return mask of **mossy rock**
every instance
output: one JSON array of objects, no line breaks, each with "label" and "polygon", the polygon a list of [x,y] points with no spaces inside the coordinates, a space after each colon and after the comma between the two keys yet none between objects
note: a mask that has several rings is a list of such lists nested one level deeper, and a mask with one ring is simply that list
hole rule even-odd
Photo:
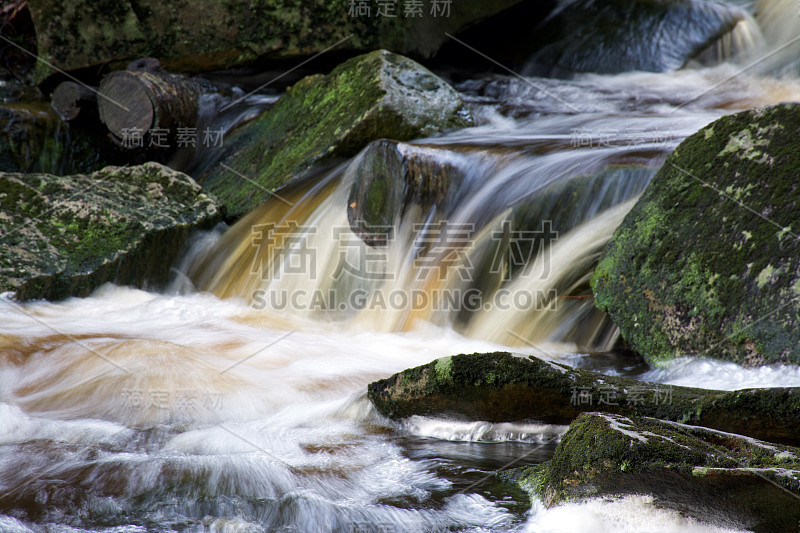
[{"label": "mossy rock", "polygon": [[794,531],[800,518],[800,449],[765,442],[729,433],[649,418],[637,418],[601,413],[585,413],[572,423],[559,444],[551,461],[543,464],[504,472],[501,478],[515,483],[548,505],[594,497],[605,497],[629,494],[645,494],[654,496],[656,506],[671,508],[693,517],[727,527],[757,531]]},{"label": "mossy rock", "polygon": [[141,287],[156,286],[167,281],[172,266],[182,246],[192,231],[199,228],[209,228],[220,220],[221,212],[216,200],[202,190],[190,177],[155,163],[132,167],[108,167],[89,175],[55,176],[44,174],[0,173],[0,291],[14,291],[17,300],[45,298],[58,299],[70,296],[85,296],[102,283],[113,282]]},{"label": "mossy rock", "polygon": [[733,29],[735,25],[746,17],[744,11],[721,2],[700,0],[580,0],[563,4],[535,28],[527,45],[536,47],[525,68],[525,73],[564,76],[580,73],[617,73],[636,70],[642,71],[663,72],[678,69]]},{"label": "mossy rock", "polygon": [[563,364],[518,354],[498,352],[483,354],[464,354],[438,359],[422,366],[406,370],[368,385],[368,397],[380,413],[394,420],[415,415],[445,417],[493,422],[511,422],[530,420],[548,423],[567,424],[585,412],[599,411],[630,416],[646,416],[703,426],[786,444],[800,445],[800,388],[749,389],[736,391],[722,391],[657,384],[573,368]]},{"label": "mossy rock", "polygon": [[797,148],[797,133],[800,129],[800,104],[783,104],[746,111],[721,118],[685,140],[670,156],[616,232],[592,278],[596,306],[608,312],[629,345],[654,363],[685,355],[707,356],[749,365],[773,363],[800,363],[800,221],[800,152]]},{"label": "mossy rock", "polygon": [[444,32],[453,33],[521,2],[521,0],[500,0],[493,2],[469,0],[454,3],[448,16],[432,16],[428,3],[424,3],[422,16],[405,16],[403,2],[396,4],[395,16],[379,16],[376,2],[369,2],[371,14],[360,16],[352,12],[350,0],[221,0],[194,2],[183,0],[160,2],[153,0],[90,1],[86,0],[38,0],[30,3],[30,12],[35,26],[38,52],[44,61],[38,63],[36,74],[38,82],[55,72],[51,65],[65,71],[101,66],[114,62],[121,65],[140,57],[157,57],[169,71],[185,73],[220,70],[259,61],[293,60],[324,52],[338,43],[336,50],[357,53],[381,47],[430,58],[448,38]]},{"label": "mossy rock", "polygon": [[346,61],[326,76],[316,75],[305,78],[289,89],[286,95],[279,99],[271,110],[226,141],[228,152],[223,158],[222,163],[256,183],[251,183],[218,164],[205,171],[198,181],[225,203],[231,216],[239,216],[260,205],[269,197],[269,192],[305,176],[314,165],[333,159],[353,156],[371,141],[384,137],[400,140],[408,140],[448,129],[469,126],[472,122],[457,92],[445,82],[417,63],[407,58],[381,49]]},{"label": "mossy rock", "polygon": [[464,174],[460,166],[454,163],[460,157],[456,152],[436,147],[413,145],[387,139],[381,139],[371,143],[364,149],[351,167],[354,177],[347,204],[348,217],[352,230],[370,245],[385,244],[387,228],[393,227],[412,204],[427,212],[434,208],[446,214],[449,201],[464,179]]}]

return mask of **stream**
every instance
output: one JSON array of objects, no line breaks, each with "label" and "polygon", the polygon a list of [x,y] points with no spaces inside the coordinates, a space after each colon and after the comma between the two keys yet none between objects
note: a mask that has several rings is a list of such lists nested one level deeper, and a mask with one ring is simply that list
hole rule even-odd
[{"label": "stream", "polygon": [[[593,305],[588,280],[608,240],[671,150],[686,137],[722,115],[750,107],[800,99],[800,79],[769,64],[771,71],[743,70],[744,58],[662,74],[583,75],[569,81],[497,74],[455,83],[479,125],[411,144],[458,169],[461,178],[435,210],[405,212],[387,246],[371,249],[350,231],[346,208],[360,155],[312,182],[272,199],[234,225],[196,235],[184,253],[167,290],[156,292],[105,284],[88,298],[17,304],[3,297],[0,313],[0,531],[136,533],[154,531],[194,532],[331,531],[358,532],[443,531],[524,531],[537,532],[732,531],[657,507],[648,495],[596,500],[548,508],[493,475],[498,469],[541,463],[550,457],[566,427],[527,422],[500,424],[415,417],[396,424],[380,416],[366,398],[366,384],[445,355],[506,350],[562,361],[575,366],[659,383],[731,390],[747,387],[800,386],[800,367],[790,366],[747,369],[730,363],[686,357],[656,369],[614,353],[619,331]],[[540,240],[531,253],[498,269],[487,268],[502,222],[519,215]],[[434,254],[429,231],[442,221],[464,231],[451,247]],[[278,240],[265,238],[263,228],[292,228]],[[786,43],[760,43],[750,58]],[[479,304],[465,300],[471,290],[481,293]]]}]

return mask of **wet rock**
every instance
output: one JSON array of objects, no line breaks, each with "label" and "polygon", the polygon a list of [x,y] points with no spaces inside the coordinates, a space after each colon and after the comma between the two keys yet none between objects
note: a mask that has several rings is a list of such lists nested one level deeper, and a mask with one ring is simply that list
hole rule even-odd
[{"label": "wet rock", "polygon": [[576,73],[616,73],[635,70],[657,72],[664,72],[680,68],[726,33],[730,32],[738,22],[745,18],[744,12],[721,2],[698,0],[582,0],[574,2],[563,2],[531,32],[533,40],[527,44],[536,48],[522,72],[529,74],[565,76]]},{"label": "wet rock", "polygon": [[[530,184],[530,193],[516,202],[509,217],[510,227],[517,230],[532,231],[540,230],[541,235],[534,239],[518,239],[512,245],[519,251],[520,257],[536,257],[536,253],[545,246],[552,243],[557,237],[596,217],[601,213],[634,197],[642,191],[658,169],[638,164],[611,164],[594,173],[567,177],[544,184]],[[524,266],[524,262],[510,265],[513,271]],[[553,231],[541,231],[544,226]]]},{"label": "wet rock", "polygon": [[263,203],[272,191],[293,180],[298,181],[316,165],[332,160],[353,156],[371,141],[385,137],[401,140],[408,140],[448,129],[468,126],[472,121],[457,92],[445,82],[417,63],[407,58],[383,50],[379,50],[346,61],[326,76],[316,75],[305,78],[289,89],[286,95],[278,100],[273,108],[226,142],[226,152],[221,165],[214,166],[202,174],[198,181],[227,204],[230,216],[239,216]]},{"label": "wet rock", "polygon": [[600,413],[585,413],[572,423],[559,444],[551,461],[540,465],[504,472],[501,477],[517,484],[550,505],[586,498],[632,494],[653,495],[657,506],[675,509],[684,514],[725,527],[765,532],[795,530],[800,519],[800,449],[773,444],[729,433],[649,418],[636,418]]},{"label": "wet rock", "polygon": [[597,411],[634,416],[647,416],[704,426],[787,444],[800,444],[800,388],[781,388],[720,391],[656,384],[572,368],[563,364],[505,352],[484,354],[458,355],[435,360],[426,365],[407,370],[368,385],[368,396],[379,412],[393,420],[413,416],[449,416],[470,420],[483,420],[491,422],[510,422],[530,419],[548,423],[568,423],[584,412]]},{"label": "wet rock", "polygon": [[37,172],[61,175],[92,172],[110,164],[125,164],[129,158],[105,136],[88,130],[73,129],[62,121],[46,102],[17,102],[0,104],[0,172]]},{"label": "wet rock", "polygon": [[27,8],[28,1],[21,2],[5,2],[0,10],[0,28],[2,28],[3,43],[2,68],[0,72],[0,102],[9,97],[16,99],[23,93],[30,93],[29,89],[24,86],[32,85],[33,71],[37,62],[35,57],[25,51],[36,51],[36,40],[34,26]]},{"label": "wet rock", "polygon": [[386,245],[387,228],[392,228],[407,209],[414,205],[419,206],[425,212],[444,203],[450,190],[457,190],[464,177],[459,167],[451,159],[458,156],[446,150],[416,146],[385,139],[381,139],[372,143],[360,154],[348,202],[348,217],[352,230],[370,245]]},{"label": "wet rock", "polygon": [[[247,2],[238,0],[192,3],[184,1],[164,3],[152,0],[109,2],[39,0],[30,4],[30,12],[35,26],[38,52],[48,63],[67,71],[105,65],[111,62],[123,63],[142,56],[157,57],[169,71],[185,73],[225,69],[255,61],[281,60],[312,56],[340,43],[335,49],[354,52],[385,48],[398,52],[429,57],[447,40],[446,32],[453,33],[520,2],[520,0],[499,0],[491,3],[474,0],[454,3],[444,12],[432,13],[429,2],[421,3],[418,14],[409,14],[402,3],[389,3],[388,12],[374,2],[352,2],[348,0],[264,1]],[[37,65],[37,79],[42,80],[54,71],[43,62]],[[361,5],[370,12],[353,12]]]},{"label": "wet rock", "polygon": [[161,284],[167,280],[172,265],[183,243],[194,229],[211,227],[222,216],[216,200],[201,191],[200,186],[187,176],[155,163],[135,167],[109,167],[89,175],[55,176],[44,174],[0,173],[0,291],[15,291],[17,300],[45,298],[58,299],[70,296],[85,296],[101,284],[109,281],[141,287]]},{"label": "wet rock", "polygon": [[797,215],[800,204],[800,153],[797,149],[796,132],[800,130],[800,104],[782,104],[726,116],[686,139],[670,156],[616,232],[591,280],[597,307],[608,312],[629,345],[653,363],[684,355],[707,356],[749,365],[773,363],[800,363],[800,241]]}]

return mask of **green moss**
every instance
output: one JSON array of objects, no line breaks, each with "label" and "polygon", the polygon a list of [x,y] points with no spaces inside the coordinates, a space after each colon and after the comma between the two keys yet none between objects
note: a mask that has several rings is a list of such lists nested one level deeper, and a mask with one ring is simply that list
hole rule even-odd
[{"label": "green moss", "polygon": [[435,360],[436,379],[442,382],[451,382],[453,378],[452,373],[452,359],[448,357],[443,358]]},{"label": "green moss", "polygon": [[651,418],[633,418],[595,413],[586,413],[573,422],[559,444],[552,459],[541,465],[517,469],[499,476],[503,480],[515,483],[550,505],[592,496],[618,496],[622,494],[652,494],[662,507],[673,508],[705,520],[712,520],[710,509],[730,525],[746,526],[757,531],[785,530],[786,524],[796,524],[800,514],[796,501],[800,494],[800,449],[771,444],[697,427],[674,424]]},{"label": "green moss", "polygon": [[701,354],[747,364],[762,362],[800,362],[800,305],[792,300],[800,266],[798,240],[789,233],[793,214],[800,206],[800,187],[796,178],[800,169],[800,153],[792,148],[794,133],[800,125],[800,104],[785,104],[724,117],[686,140],[672,153],[616,232],[591,281],[598,307],[608,312],[630,345],[656,364],[679,355]]},{"label": "green moss", "polygon": [[0,260],[0,291],[13,290],[19,300],[38,298],[58,299],[68,296],[85,296],[100,284],[110,281],[141,286],[147,283],[160,284],[166,281],[173,261],[192,229],[206,227],[218,221],[221,213],[215,201],[201,191],[198,185],[186,176],[151,162],[139,167],[108,167],[94,174],[60,177],[41,174],[0,174],[0,203],[2,218],[14,230],[3,232]]},{"label": "green moss", "polygon": [[[264,191],[272,191],[292,180],[302,179],[313,166],[331,159],[351,157],[373,140],[384,137],[400,140],[408,140],[437,131],[469,125],[470,121],[463,117],[461,100],[455,91],[419,65],[400,56],[380,50],[347,60],[326,76],[315,75],[303,79],[290,89],[272,109],[226,142],[232,147],[225,159],[225,164],[256,182],[258,186],[252,185],[224,169],[216,167],[200,178],[202,185],[225,201],[231,215],[240,215],[260,205],[268,195]],[[438,118],[422,116],[431,103],[424,100],[428,95],[423,85],[426,80],[435,82],[437,89]],[[392,87],[405,72],[416,77],[415,86],[407,86],[401,91]]]},{"label": "green moss", "polygon": [[[708,427],[777,442],[800,445],[800,388],[773,388],[729,392],[654,384],[581,370],[528,357],[499,352],[486,354],[462,354],[434,361],[369,385],[368,397],[382,414],[391,418],[402,418],[414,415],[431,416],[450,416],[495,422],[511,422],[529,418],[552,423],[567,423],[585,412],[596,411],[633,416],[645,416]],[[576,401],[577,391],[586,391],[590,398],[589,402]],[[606,401],[599,401],[604,392]]]}]

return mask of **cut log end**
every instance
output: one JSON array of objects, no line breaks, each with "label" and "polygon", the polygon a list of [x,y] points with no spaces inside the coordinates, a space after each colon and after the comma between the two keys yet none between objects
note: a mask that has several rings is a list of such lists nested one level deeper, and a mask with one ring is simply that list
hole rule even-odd
[{"label": "cut log end", "polygon": [[93,89],[75,82],[67,81],[58,85],[54,91],[51,98],[51,104],[53,108],[63,120],[70,121],[74,120],[82,113],[86,114],[86,110],[93,109],[96,104],[96,93]]},{"label": "cut log end", "polygon": [[195,127],[198,119],[199,97],[215,88],[201,81],[160,71],[137,70],[112,72],[103,79],[100,85],[98,104],[101,119],[113,136],[125,143],[125,139],[135,135],[144,137],[158,130],[158,134],[174,138],[179,128]]},{"label": "cut log end", "polygon": [[110,74],[101,83],[98,104],[101,119],[106,125],[111,133],[119,138],[125,138],[127,133],[135,129],[143,134],[154,126],[155,111],[153,102],[150,96],[151,92],[138,76],[130,72],[123,71]]}]

